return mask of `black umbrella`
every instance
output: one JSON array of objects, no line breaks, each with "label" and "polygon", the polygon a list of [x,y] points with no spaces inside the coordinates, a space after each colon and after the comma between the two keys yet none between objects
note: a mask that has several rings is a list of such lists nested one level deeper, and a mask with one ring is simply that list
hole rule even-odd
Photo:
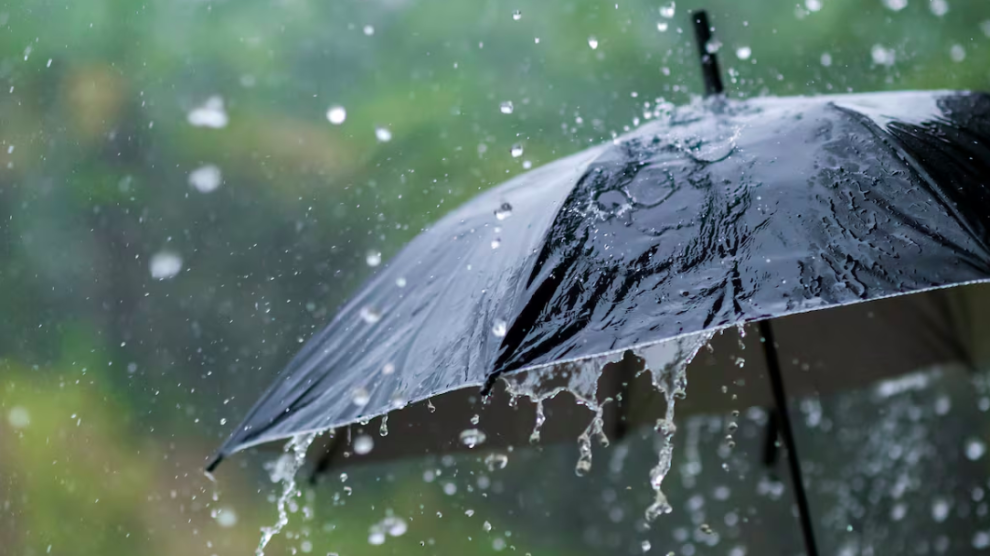
[{"label": "black umbrella", "polygon": [[[971,365],[977,356],[966,304],[987,297],[981,291],[941,289],[990,279],[987,225],[990,221],[990,96],[965,92],[907,92],[733,101],[722,97],[715,56],[708,47],[709,26],[702,13],[695,18],[709,98],[686,107],[657,109],[655,119],[628,135],[529,172],[477,197],[424,231],[370,280],[323,331],[310,340],[217,453],[208,468],[239,449],[300,434],[342,427],[469,386],[490,394],[502,376],[509,391],[540,398],[552,393],[545,375],[553,375],[602,417],[601,392],[623,399],[624,412],[633,412],[641,389],[630,387],[636,373],[606,372],[598,385],[600,365],[634,369],[645,359],[666,399],[683,390],[683,367],[715,331],[757,321],[764,365],[747,365],[747,372],[770,377],[810,555],[815,547],[785,404],[784,379],[792,393],[825,390],[946,361]],[[782,376],[781,363],[821,343],[823,337],[849,344],[812,370]],[[718,370],[687,372],[724,385],[725,368],[698,357],[692,367]],[[517,416],[490,428],[519,429]]]}]

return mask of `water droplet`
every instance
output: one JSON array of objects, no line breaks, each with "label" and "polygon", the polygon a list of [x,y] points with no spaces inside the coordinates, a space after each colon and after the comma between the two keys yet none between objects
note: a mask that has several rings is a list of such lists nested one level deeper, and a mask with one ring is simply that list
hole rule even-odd
[{"label": "water droplet", "polygon": [[713,531],[709,524],[705,523],[704,523],[699,526],[699,530],[703,533],[708,535],[712,535]]},{"label": "water droplet", "polygon": [[738,59],[743,60],[747,60],[751,57],[752,51],[749,46],[741,46],[736,49],[736,55]]},{"label": "water droplet", "polygon": [[477,425],[480,421],[480,417],[478,414],[474,414],[470,419],[471,424],[473,425]]},{"label": "water droplet", "polygon": [[512,15],[512,19],[516,21],[517,21],[521,20],[522,16],[522,15],[521,11],[517,9],[513,11]]},{"label": "water droplet", "polygon": [[397,517],[387,517],[382,523],[390,536],[397,537],[401,536],[407,532],[408,526],[404,519]]},{"label": "water droplet", "polygon": [[990,19],[987,19],[980,23],[980,27],[985,36],[990,37]]},{"label": "water droplet", "polygon": [[660,32],[665,32],[668,30],[669,26],[668,22],[664,21],[662,21],[657,23],[657,30]]},{"label": "water droplet", "polygon": [[358,455],[365,455],[371,452],[374,446],[374,441],[372,437],[365,434],[361,434],[354,438],[353,447],[354,452]]},{"label": "water droplet", "polygon": [[492,328],[492,332],[495,336],[500,338],[505,336],[507,332],[507,325],[506,321],[500,319],[495,321]]},{"label": "water droplet", "polygon": [[20,428],[24,428],[30,425],[31,421],[30,414],[26,408],[19,406],[14,406],[8,413],[8,422],[11,427],[19,429]]},{"label": "water droplet", "polygon": [[366,264],[370,267],[376,267],[380,264],[382,260],[382,256],[380,252],[372,250],[367,252],[366,257]]},{"label": "water droplet", "polygon": [[360,316],[363,321],[368,324],[374,324],[380,321],[382,317],[381,313],[374,308],[369,306],[364,306],[360,311]]},{"label": "water droplet", "polygon": [[431,414],[435,412],[436,411],[436,407],[432,404],[432,400],[428,399],[427,402],[427,407],[429,411]]},{"label": "water droplet", "polygon": [[385,375],[390,375],[394,373],[395,372],[395,368],[394,364],[390,363],[386,363],[383,367],[382,370],[382,374]]},{"label": "water droplet", "polygon": [[981,439],[972,438],[967,441],[965,450],[966,456],[969,460],[974,461],[979,460],[986,453],[986,445]]},{"label": "water droplet", "polygon": [[367,405],[370,401],[370,394],[366,389],[362,387],[358,387],[352,391],[352,400],[353,404],[359,407],[363,407]]},{"label": "water droplet", "polygon": [[500,205],[498,209],[494,213],[497,220],[501,221],[509,218],[512,214],[513,207],[509,203],[505,202]]},{"label": "water droplet", "polygon": [[153,278],[159,280],[164,280],[173,278],[181,271],[183,263],[182,259],[178,254],[168,251],[164,251],[154,254],[150,261],[150,271]]},{"label": "water droplet", "polygon": [[711,54],[715,54],[721,49],[722,43],[716,39],[712,39],[705,44],[705,48],[707,53]]},{"label": "water droplet", "polygon": [[512,101],[505,101],[500,103],[499,109],[502,114],[512,114],[514,110],[514,106]]},{"label": "water droplet", "polygon": [[515,144],[510,148],[510,153],[513,158],[517,158],[523,155],[523,147],[519,144]]},{"label": "water droplet", "polygon": [[665,18],[670,19],[674,17],[676,12],[676,3],[672,1],[668,5],[660,7],[660,15]]},{"label": "water droplet", "polygon": [[950,56],[953,61],[957,63],[964,61],[966,57],[966,50],[962,45],[958,44],[954,44],[950,50]]},{"label": "water droplet", "polygon": [[508,460],[508,456],[502,453],[494,452],[487,455],[484,461],[485,464],[490,471],[494,471],[503,469],[507,466]]},{"label": "water droplet", "polygon": [[211,96],[203,104],[189,112],[187,116],[188,122],[194,126],[218,129],[223,128],[227,125],[229,120],[224,105],[223,97],[217,96]]},{"label": "water droplet", "polygon": [[813,13],[818,12],[823,8],[822,0],[805,0],[805,6],[808,11]]},{"label": "water droplet", "polygon": [[369,535],[368,540],[369,544],[374,545],[381,545],[385,543],[386,537],[384,531],[374,530]]},{"label": "water droplet", "polygon": [[908,0],[882,0],[883,5],[888,9],[896,12],[904,9],[908,5]]},{"label": "water droplet", "polygon": [[489,532],[492,530],[492,526],[489,521],[488,522],[487,520],[483,523],[482,528],[485,532]]},{"label": "water droplet", "polygon": [[392,135],[391,131],[387,128],[382,126],[375,127],[375,136],[378,141],[383,143],[388,142],[392,139]]},{"label": "water droplet", "polygon": [[214,191],[219,188],[222,182],[222,176],[220,168],[216,165],[209,164],[200,167],[189,173],[188,180],[189,185],[202,193],[209,193]]},{"label": "water droplet", "polygon": [[404,288],[407,284],[407,280],[403,277],[400,277],[396,279],[396,286],[400,288]]},{"label": "water droplet", "polygon": [[451,496],[457,493],[457,487],[455,483],[451,482],[448,482],[443,485],[443,490],[446,495]]},{"label": "water droplet", "polygon": [[972,541],[972,545],[975,549],[982,550],[990,547],[990,531],[979,531],[974,534]]},{"label": "water droplet", "polygon": [[950,507],[948,500],[941,498],[937,498],[933,500],[931,510],[932,519],[939,523],[944,522],[947,518],[949,513]]},{"label": "water droplet", "polygon": [[487,437],[485,433],[477,429],[464,429],[460,434],[460,439],[463,444],[469,448],[473,448],[484,443]]},{"label": "water droplet", "polygon": [[367,36],[371,36],[374,34],[375,30],[373,26],[371,25],[365,25],[363,28],[363,33]]},{"label": "water droplet", "polygon": [[892,48],[888,49],[878,43],[871,48],[871,56],[873,63],[877,65],[890,66],[894,65],[896,58],[896,51]]},{"label": "water droplet", "polygon": [[932,14],[938,17],[944,16],[949,10],[949,6],[947,0],[929,0],[929,8]]},{"label": "water droplet", "polygon": [[828,52],[821,54],[820,60],[821,66],[828,67],[832,65],[832,57]]},{"label": "water droplet", "polygon": [[588,38],[588,44],[593,50],[598,48],[599,42],[597,38],[593,36],[592,36]]},{"label": "water droplet", "polygon": [[225,418],[221,418],[220,420],[220,424],[222,425],[226,425],[227,421],[227,419]]},{"label": "water droplet", "polygon": [[234,510],[228,507],[223,507],[211,512],[213,517],[222,528],[230,528],[237,524],[238,518]]},{"label": "water droplet", "polygon": [[471,517],[474,515],[475,511],[472,509],[468,509],[465,511],[465,515],[469,517]]},{"label": "water droplet", "polygon": [[491,249],[496,250],[494,249],[498,249],[501,245],[501,240],[500,238],[496,238],[491,241]]},{"label": "water droplet", "polygon": [[643,540],[641,544],[641,549],[643,553],[650,551],[652,547],[650,542]]},{"label": "water droplet", "polygon": [[[387,423],[388,419],[388,415],[383,415],[381,419],[381,425],[380,423],[379,433],[382,438],[388,436],[388,428]],[[404,401],[400,399],[394,399],[392,402],[394,406],[401,407],[404,403]]]},{"label": "water droplet", "polygon": [[528,169],[532,168],[532,162],[528,160],[525,160],[522,165],[523,169],[530,170]]},{"label": "water droplet", "polygon": [[329,108],[326,113],[326,117],[329,122],[334,125],[341,125],[346,119],[346,109],[339,105],[334,105]]}]

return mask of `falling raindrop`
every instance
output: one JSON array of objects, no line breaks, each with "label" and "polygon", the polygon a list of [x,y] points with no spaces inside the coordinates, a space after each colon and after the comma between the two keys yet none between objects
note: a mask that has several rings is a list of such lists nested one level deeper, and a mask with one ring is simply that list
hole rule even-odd
[{"label": "falling raindrop", "polygon": [[464,429],[460,434],[460,439],[463,444],[469,448],[473,448],[485,442],[487,438],[485,433],[477,429]]},{"label": "falling raindrop", "polygon": [[508,460],[508,456],[502,453],[494,452],[486,456],[484,462],[490,472],[503,469],[507,466]]},{"label": "falling raindrop", "polygon": [[669,26],[668,22],[664,21],[662,21],[657,23],[657,30],[660,32],[665,32],[667,31]]},{"label": "falling raindrop", "polygon": [[407,284],[407,282],[405,278],[404,277],[400,277],[396,279],[396,286],[400,288],[404,288]]},{"label": "falling raindrop", "polygon": [[823,6],[821,0],[805,0],[805,6],[809,12],[817,12],[821,10]]},{"label": "falling raindrop", "polygon": [[457,485],[452,482],[448,482],[443,485],[443,490],[446,495],[451,496],[457,493]]},{"label": "falling raindrop", "polygon": [[500,103],[499,109],[502,114],[512,114],[514,110],[514,106],[512,101],[504,101]]},{"label": "falling raindrop", "polygon": [[705,45],[705,49],[708,54],[715,54],[721,49],[722,43],[716,39],[708,41]]},{"label": "falling raindrop", "polygon": [[295,480],[295,475],[305,462],[306,452],[316,437],[316,433],[294,436],[285,446],[284,453],[271,467],[270,480],[282,484],[282,491],[277,500],[276,505],[279,517],[274,526],[261,528],[262,536],[256,551],[256,556],[264,556],[264,549],[273,537],[277,534],[289,523],[289,506],[293,498],[299,495]]},{"label": "falling raindrop", "polygon": [[360,311],[360,316],[363,321],[368,324],[374,324],[380,321],[382,317],[381,313],[374,308],[369,306],[364,306]]},{"label": "falling raindrop", "polygon": [[882,0],[883,5],[887,8],[895,12],[903,10],[908,4],[908,0]]},{"label": "falling raindrop", "polygon": [[383,545],[386,539],[384,532],[379,530],[374,530],[370,532],[368,539],[369,544],[374,545]]},{"label": "falling raindrop", "polygon": [[741,46],[736,49],[736,54],[737,58],[744,61],[749,59],[752,54],[752,49],[748,46]]},{"label": "falling raindrop", "polygon": [[948,517],[950,506],[948,501],[943,498],[936,498],[932,504],[931,511],[932,519],[939,523],[944,522]]},{"label": "falling raindrop", "polygon": [[471,424],[473,425],[477,425],[480,421],[480,417],[478,414],[474,414],[470,419]]},{"label": "falling raindrop", "polygon": [[375,136],[378,141],[383,143],[388,142],[392,139],[392,135],[391,131],[387,128],[382,126],[375,127]]},{"label": "falling raindrop", "polygon": [[593,36],[592,36],[588,38],[588,44],[593,50],[598,48],[599,42],[597,38]]},{"label": "falling raindrop", "polygon": [[875,65],[891,66],[895,64],[896,58],[896,53],[893,48],[888,49],[881,45],[877,44],[871,48],[871,57]]},{"label": "falling raindrop", "polygon": [[347,116],[345,108],[339,105],[334,105],[329,108],[326,113],[326,117],[329,122],[334,125],[339,125],[345,122]]},{"label": "falling raindrop", "polygon": [[496,238],[491,241],[491,249],[496,250],[494,249],[498,249],[501,245],[501,240],[500,238]]},{"label": "falling raindrop", "polygon": [[517,9],[513,11],[512,15],[512,19],[516,21],[517,21],[521,20],[522,16],[522,15],[521,11]]},{"label": "falling raindrop", "polygon": [[[387,423],[388,419],[388,415],[383,415],[381,419],[381,423],[379,429],[379,433],[382,438],[388,436],[388,428]],[[393,405],[400,406],[402,402],[396,403],[396,401],[393,401]]]},{"label": "falling raindrop", "polygon": [[832,65],[832,56],[828,53],[823,53],[820,58],[820,62],[822,66],[827,67],[828,67]]},{"label": "falling raindrop", "polygon": [[660,7],[660,15],[665,18],[670,19],[674,17],[676,12],[676,3],[672,1],[667,5]]},{"label": "falling raindrop", "polygon": [[641,542],[641,549],[643,553],[650,551],[652,547],[650,542],[645,540]]},{"label": "falling raindrop", "polygon": [[523,147],[519,144],[515,144],[510,148],[510,153],[513,158],[517,158],[523,155]]},{"label": "falling raindrop", "polygon": [[507,332],[507,324],[505,320],[497,319],[494,323],[492,328],[492,332],[495,336],[500,338],[505,336]]},{"label": "falling raindrop", "polygon": [[525,160],[522,165],[524,169],[528,170],[529,169],[532,167],[532,162],[528,160]]},{"label": "falling raindrop", "polygon": [[932,14],[938,17],[941,17],[948,13],[949,7],[947,0],[929,0],[929,8]]},{"label": "falling raindrop", "polygon": [[164,251],[154,254],[150,261],[150,271],[153,278],[159,280],[164,280],[173,278],[181,271],[183,263],[182,259],[178,254],[168,251]]},{"label": "falling raindrop", "polygon": [[14,406],[8,413],[8,422],[14,429],[24,428],[30,425],[31,419],[28,410],[20,406]]},{"label": "falling raindrop", "polygon": [[230,528],[237,524],[238,519],[234,510],[228,507],[222,507],[211,512],[211,516],[215,519],[220,526],[224,528]]},{"label": "falling raindrop", "polygon": [[204,127],[216,129],[224,128],[228,123],[229,119],[225,110],[223,98],[219,96],[211,96],[203,104],[189,112],[187,116],[188,122],[194,126],[199,127]]},{"label": "falling raindrop", "polygon": [[964,61],[966,57],[966,50],[962,45],[958,44],[954,44],[950,50],[950,56],[953,61],[958,63]]},{"label": "falling raindrop", "polygon": [[353,442],[353,451],[358,455],[365,455],[371,452],[374,446],[374,441],[372,437],[364,434],[356,436]]},{"label": "falling raindrop", "polygon": [[363,407],[367,405],[370,401],[370,395],[367,389],[362,387],[358,387],[352,391],[352,400],[353,404],[359,407]]},{"label": "falling raindrop", "polygon": [[374,34],[375,30],[373,26],[371,25],[365,25],[363,28],[363,33],[367,36],[371,36]]},{"label": "falling raindrop", "polygon": [[385,375],[390,375],[394,373],[395,372],[395,368],[394,364],[390,363],[386,363],[383,367],[382,370],[382,374]]},{"label": "falling raindrop", "polygon": [[969,460],[974,461],[978,460],[986,453],[986,445],[981,439],[972,438],[967,441],[965,450],[966,456]]},{"label": "falling raindrop", "polygon": [[381,252],[372,250],[367,252],[366,257],[366,264],[370,267],[377,267],[381,263],[382,257]]},{"label": "falling raindrop", "polygon": [[209,193],[214,191],[219,188],[222,182],[222,176],[220,168],[215,165],[209,164],[200,167],[192,171],[188,177],[188,184],[201,193]]},{"label": "falling raindrop", "polygon": [[489,532],[492,530],[492,526],[490,522],[486,520],[483,524],[482,528],[485,532]]}]

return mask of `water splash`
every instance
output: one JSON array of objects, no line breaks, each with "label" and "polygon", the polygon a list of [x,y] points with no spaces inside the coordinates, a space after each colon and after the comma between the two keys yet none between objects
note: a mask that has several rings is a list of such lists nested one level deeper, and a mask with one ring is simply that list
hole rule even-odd
[{"label": "water splash", "polygon": [[280,532],[289,522],[288,506],[294,497],[299,496],[300,492],[295,481],[296,474],[305,461],[306,452],[318,433],[295,435],[285,446],[283,455],[277,460],[268,465],[271,481],[282,484],[282,491],[276,503],[278,514],[278,519],[272,527],[261,527],[262,536],[255,552],[256,556],[264,556],[264,549],[274,536]]},{"label": "water splash", "polygon": [[584,406],[595,413],[588,426],[578,438],[579,456],[575,471],[580,476],[585,474],[591,469],[592,457],[591,442],[593,438],[598,438],[602,445],[608,446],[608,439],[604,432],[603,406],[610,400],[601,403],[597,398],[598,380],[604,365],[622,360],[622,351],[611,354],[513,374],[503,377],[506,387],[506,391],[511,397],[510,404],[514,405],[517,399],[524,396],[536,404],[536,419],[530,441],[537,442],[540,438],[540,429],[545,421],[543,402],[565,391],[571,393],[579,404]]},{"label": "water splash", "polygon": [[684,397],[686,393],[687,379],[685,369],[699,351],[713,336],[713,332],[704,332],[671,340],[635,350],[634,353],[646,362],[647,369],[651,374],[654,387],[663,394],[666,402],[666,410],[664,418],[658,420],[655,428],[663,440],[658,456],[658,464],[650,471],[650,484],[656,494],[655,501],[647,509],[645,515],[647,522],[652,522],[660,515],[669,513],[673,510],[662,490],[662,483],[671,468],[673,452],[673,437],[676,431],[676,426],[674,422],[676,400]]}]

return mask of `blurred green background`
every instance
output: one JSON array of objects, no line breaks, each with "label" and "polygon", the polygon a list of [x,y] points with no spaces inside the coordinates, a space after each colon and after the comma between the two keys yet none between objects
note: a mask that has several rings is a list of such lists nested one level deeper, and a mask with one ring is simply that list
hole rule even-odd
[{"label": "blurred green background", "polygon": [[[173,1],[82,0],[66,2],[20,0],[0,3],[0,542],[2,554],[252,554],[261,528],[276,519],[261,454],[247,454],[220,468],[220,502],[212,501],[213,486],[201,473],[202,464],[303,341],[329,321],[336,309],[371,272],[366,254],[380,251],[386,260],[422,228],[473,195],[520,172],[605,140],[638,124],[658,101],[684,103],[702,91],[687,12],[705,6],[716,29],[724,78],[731,97],[947,88],[990,89],[990,3],[968,0],[853,0],[664,2],[367,0]],[[368,543],[368,524],[385,516],[385,508],[430,514],[445,504],[441,490],[423,491],[422,467],[406,474],[366,474],[365,499],[326,521],[334,496],[316,491],[323,516],[272,543],[272,554],[305,552],[307,529],[331,531],[313,553],[383,553]],[[420,523],[414,539],[444,539],[441,555],[499,550],[496,542],[469,540],[458,515]],[[347,111],[343,124],[330,123],[326,111],[337,104]],[[205,111],[219,128],[193,124]]]}]

